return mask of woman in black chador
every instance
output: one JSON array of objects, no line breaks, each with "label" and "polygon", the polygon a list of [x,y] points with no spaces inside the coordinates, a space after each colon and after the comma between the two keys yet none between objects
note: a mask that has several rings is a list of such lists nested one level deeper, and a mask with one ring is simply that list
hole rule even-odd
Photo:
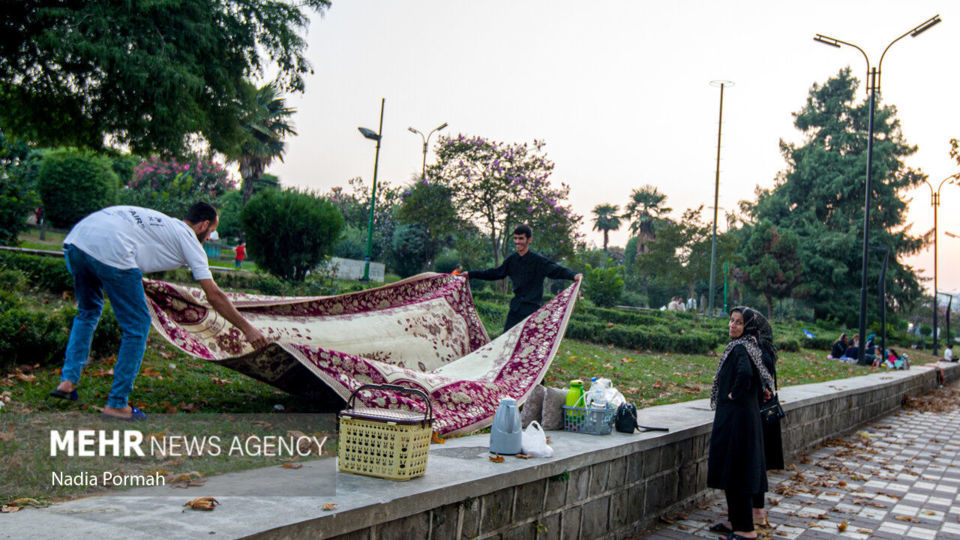
[{"label": "woman in black chador", "polygon": [[753,500],[767,491],[766,463],[764,457],[763,432],[759,410],[760,399],[765,391],[774,392],[774,380],[763,362],[763,354],[757,335],[745,334],[745,312],[751,316],[753,311],[746,308],[733,308],[729,322],[729,335],[731,339],[720,359],[711,393],[711,407],[716,410],[711,436],[707,483],[709,487],[724,490],[728,506],[729,524],[717,523],[710,530],[727,533],[727,539],[757,538],[753,523]]},{"label": "woman in black chador", "polygon": [[[762,353],[762,359],[764,366],[773,378],[775,390],[777,386],[776,364],[778,360],[776,349],[773,342],[773,329],[765,317],[760,313],[748,307],[738,307],[733,310],[742,312],[744,320],[744,336],[750,336],[756,339]],[[785,467],[782,443],[782,436],[780,420],[770,422],[762,422],[764,454],[766,470],[781,470]],[[753,497],[754,523],[766,523],[766,513],[764,509],[764,492]],[[773,397],[768,390],[761,393],[760,398],[761,406]]]}]

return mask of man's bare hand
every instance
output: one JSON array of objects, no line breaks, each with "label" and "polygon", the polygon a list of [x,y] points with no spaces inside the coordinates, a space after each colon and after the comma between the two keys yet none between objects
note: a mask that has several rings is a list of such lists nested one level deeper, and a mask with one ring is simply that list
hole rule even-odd
[{"label": "man's bare hand", "polygon": [[575,281],[582,281],[583,277],[583,273],[579,273],[575,275]]},{"label": "man's bare hand", "polygon": [[463,272],[462,272],[458,275],[466,279],[469,279],[469,273],[465,271]]},{"label": "man's bare hand", "polygon": [[251,327],[248,331],[245,332],[245,337],[250,344],[256,349],[260,349],[266,346],[269,342],[265,335],[259,330],[255,328]]}]

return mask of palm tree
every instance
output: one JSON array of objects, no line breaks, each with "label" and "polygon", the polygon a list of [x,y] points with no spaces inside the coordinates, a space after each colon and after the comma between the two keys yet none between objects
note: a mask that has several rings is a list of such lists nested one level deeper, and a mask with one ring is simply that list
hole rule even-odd
[{"label": "palm tree", "polygon": [[631,194],[631,199],[622,218],[630,221],[630,230],[638,239],[638,254],[646,252],[646,244],[655,238],[657,226],[672,209],[662,205],[666,199],[666,195],[658,191],[657,187],[650,185],[646,185],[639,189],[634,189]]},{"label": "palm tree", "polygon": [[617,215],[619,208],[617,205],[601,204],[596,206],[593,210],[595,217],[593,230],[602,231],[604,236],[603,246],[603,250],[607,252],[608,242],[608,237],[609,231],[615,231],[619,229],[621,225],[621,216]]},{"label": "palm tree", "polygon": [[259,88],[250,85],[245,107],[247,113],[241,122],[242,138],[233,151],[228,154],[229,159],[238,163],[242,181],[243,205],[252,197],[255,185],[263,175],[265,169],[275,159],[283,160],[285,145],[283,138],[288,135],[297,135],[289,118],[295,113],[295,109],[287,107],[284,97],[280,95],[277,85],[271,82]]}]

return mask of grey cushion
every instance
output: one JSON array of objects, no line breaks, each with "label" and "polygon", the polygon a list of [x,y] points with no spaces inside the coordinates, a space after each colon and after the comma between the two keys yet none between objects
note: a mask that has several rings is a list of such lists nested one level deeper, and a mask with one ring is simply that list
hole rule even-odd
[{"label": "grey cushion", "polygon": [[545,387],[541,385],[536,385],[521,408],[521,422],[524,429],[531,421],[536,421],[541,422],[541,417],[544,398],[546,391]]},{"label": "grey cushion", "polygon": [[543,402],[541,427],[545,430],[559,430],[563,429],[563,413],[562,406],[565,405],[566,399],[567,389],[560,389],[547,387]]}]

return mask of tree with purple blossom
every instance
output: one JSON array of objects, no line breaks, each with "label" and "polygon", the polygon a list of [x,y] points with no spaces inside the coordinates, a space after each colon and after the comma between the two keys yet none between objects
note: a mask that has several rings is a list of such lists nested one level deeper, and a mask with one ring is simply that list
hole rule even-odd
[{"label": "tree with purple blossom", "polygon": [[550,258],[569,257],[582,241],[578,226],[582,218],[572,212],[566,201],[569,195],[569,187],[561,183],[559,187],[552,185],[549,179],[555,166],[543,150],[545,143],[536,139],[531,143],[506,143],[489,140],[479,136],[468,137],[461,134],[455,137],[441,137],[436,146],[437,161],[427,169],[427,178],[450,188],[452,200],[461,218],[478,226],[487,238],[496,266],[500,264],[501,258],[512,250],[510,239],[512,229],[519,224],[528,224],[536,233],[537,249]]}]

